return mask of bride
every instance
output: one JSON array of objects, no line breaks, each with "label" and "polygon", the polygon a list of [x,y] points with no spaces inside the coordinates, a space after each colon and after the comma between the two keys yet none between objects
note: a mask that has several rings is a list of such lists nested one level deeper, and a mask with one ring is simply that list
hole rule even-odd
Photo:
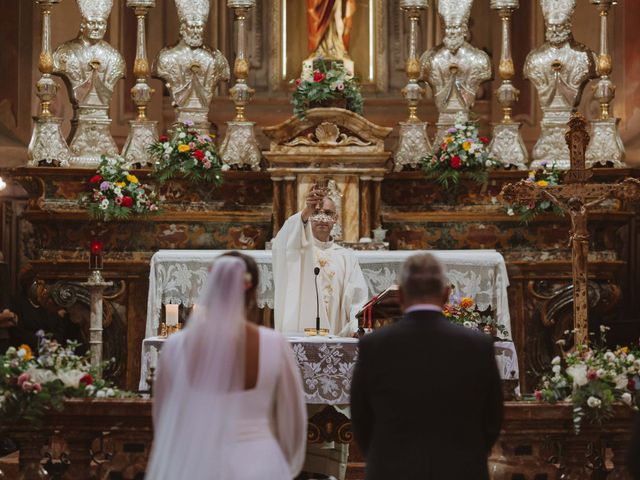
[{"label": "bride", "polygon": [[236,254],[222,256],[216,259],[200,295],[199,306],[183,331],[174,335],[165,343],[160,358],[154,392],[153,416],[155,435],[149,464],[145,478],[152,480],[172,480],[187,478],[196,480],[215,479],[227,480],[290,479],[298,474],[304,461],[307,419],[300,374],[287,341],[274,331],[247,322],[247,312],[254,304],[259,273],[252,258]]}]

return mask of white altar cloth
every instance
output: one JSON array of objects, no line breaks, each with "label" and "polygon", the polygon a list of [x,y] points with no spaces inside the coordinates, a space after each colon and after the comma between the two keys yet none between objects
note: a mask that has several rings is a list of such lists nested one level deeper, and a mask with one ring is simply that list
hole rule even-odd
[{"label": "white altar cloth", "polygon": [[[350,401],[350,389],[353,372],[358,352],[358,339],[341,337],[327,336],[308,337],[294,334],[287,337],[299,367],[304,389],[305,403],[310,404],[333,405],[348,405]],[[495,342],[494,347],[499,371],[502,379],[519,379],[519,372],[516,352],[513,342]],[[159,337],[154,337],[143,340],[139,390],[148,391],[147,377],[151,359],[151,348],[155,348],[159,353],[166,339]]]},{"label": "white altar cloth", "polygon": [[[227,251],[223,250],[160,250],[151,258],[145,339],[157,335],[164,304],[181,304],[189,308],[193,305],[208,274],[208,269],[214,259]],[[445,266],[449,280],[459,295],[472,297],[481,310],[492,306],[498,323],[504,326],[507,332],[507,339],[511,339],[511,330],[507,291],[509,283],[504,257],[495,250],[430,250]],[[410,256],[421,252],[416,250],[397,250],[393,251],[355,251],[367,284],[371,298],[397,282],[400,265]],[[241,253],[252,256],[257,262],[260,274],[260,281],[257,292],[259,306],[273,308],[274,290],[271,250],[245,250]]]}]

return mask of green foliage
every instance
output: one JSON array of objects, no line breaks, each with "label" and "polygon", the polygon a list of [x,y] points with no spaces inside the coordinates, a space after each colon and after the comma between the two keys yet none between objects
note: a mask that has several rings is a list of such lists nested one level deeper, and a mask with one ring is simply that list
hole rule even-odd
[{"label": "green foliage", "polygon": [[352,72],[348,72],[341,63],[331,62],[329,69],[323,61],[319,61],[316,71],[309,65],[304,66],[301,78],[291,81],[297,85],[292,98],[292,103],[294,107],[294,114],[300,118],[305,118],[305,113],[308,109],[333,100],[346,100],[346,109],[359,114],[363,114],[363,99],[357,79],[353,76]]},{"label": "green foliage", "polygon": [[141,216],[158,213],[159,209],[156,193],[148,186],[140,183],[135,175],[130,174],[122,158],[108,158],[103,156],[96,173],[89,181],[90,192],[85,193],[80,199],[80,206],[86,209],[92,218],[103,221],[122,220],[127,220],[134,216]]},{"label": "green foliage", "polygon": [[175,178],[184,178],[192,182],[201,182],[211,184],[216,186],[222,183],[221,171],[229,169],[227,165],[223,165],[217,153],[215,144],[210,135],[203,135],[195,130],[192,122],[174,123],[171,133],[171,137],[164,135],[156,142],[149,146],[148,152],[156,159],[153,176],[159,183],[163,184]]},{"label": "green foliage", "polygon": [[443,189],[455,191],[462,178],[468,178],[478,184],[485,184],[488,179],[489,170],[498,167],[502,164],[490,156],[487,146],[490,140],[485,137],[479,137],[476,123],[458,118],[454,127],[448,129],[437,149],[431,156],[422,158],[422,168],[427,178],[436,181]]}]

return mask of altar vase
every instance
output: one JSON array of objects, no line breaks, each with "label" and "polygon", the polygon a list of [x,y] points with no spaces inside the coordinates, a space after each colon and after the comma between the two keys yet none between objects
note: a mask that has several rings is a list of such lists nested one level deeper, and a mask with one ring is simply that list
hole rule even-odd
[{"label": "altar vase", "polygon": [[352,381],[351,396],[352,424],[355,438],[366,460],[366,480],[489,480],[487,458],[499,434],[502,420],[503,403],[501,382],[496,363],[492,339],[486,335],[452,323],[443,315],[442,308],[450,294],[442,265],[431,254],[419,254],[409,258],[403,266],[400,275],[400,299],[405,315],[398,323],[382,328],[361,338],[359,344],[359,354]]},{"label": "altar vase", "polygon": [[274,316],[276,330],[283,332],[303,332],[304,328],[315,327],[316,309],[316,277],[314,271],[318,269],[317,281],[318,285],[320,328],[328,328],[330,334],[341,336],[350,336],[357,331],[358,323],[355,315],[367,300],[368,289],[357,259],[353,251],[337,245],[331,233],[337,221],[336,203],[327,196],[326,190],[313,187],[307,196],[305,208],[288,219],[276,236],[272,245],[275,294]]}]

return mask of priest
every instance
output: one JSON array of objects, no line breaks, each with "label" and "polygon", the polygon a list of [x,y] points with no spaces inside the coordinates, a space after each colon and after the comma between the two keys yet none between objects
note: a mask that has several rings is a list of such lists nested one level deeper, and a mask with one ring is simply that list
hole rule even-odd
[{"label": "priest", "polygon": [[[357,331],[357,321],[355,315],[367,300],[368,288],[357,260],[353,252],[336,244],[331,234],[338,217],[335,202],[328,197],[327,191],[314,185],[307,195],[305,208],[288,219],[276,236],[272,246],[275,289],[275,301],[274,310],[276,330],[283,332],[302,332],[306,328],[316,326],[317,298],[320,321],[320,328],[328,328],[330,334],[340,336],[350,336]],[[318,297],[316,297],[316,280]]]}]

